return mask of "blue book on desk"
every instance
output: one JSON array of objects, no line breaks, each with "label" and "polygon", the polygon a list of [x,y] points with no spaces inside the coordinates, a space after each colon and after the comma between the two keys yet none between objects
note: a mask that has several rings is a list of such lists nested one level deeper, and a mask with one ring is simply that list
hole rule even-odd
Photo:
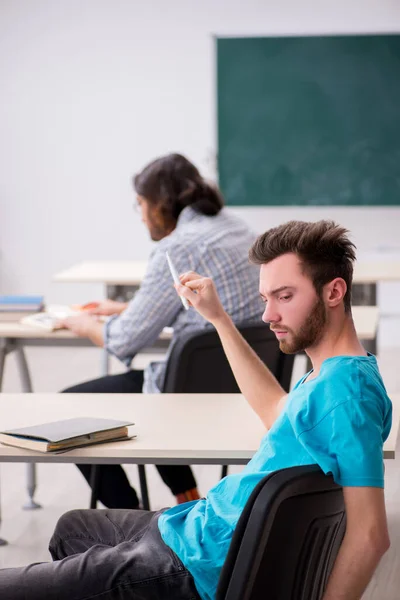
[{"label": "blue book on desk", "polygon": [[28,312],[34,312],[38,311],[43,310],[44,306],[44,297],[36,295],[0,295],[0,312],[13,312],[17,311]]}]

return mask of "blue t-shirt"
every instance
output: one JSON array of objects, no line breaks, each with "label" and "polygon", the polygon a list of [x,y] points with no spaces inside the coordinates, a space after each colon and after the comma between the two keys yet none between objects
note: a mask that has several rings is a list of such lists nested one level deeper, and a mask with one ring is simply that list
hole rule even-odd
[{"label": "blue t-shirt", "polygon": [[227,554],[232,535],[245,504],[256,484],[269,473],[280,469],[299,465],[318,464],[325,473],[332,473],[335,481],[342,486],[361,486],[384,487],[383,460],[383,443],[389,434],[391,425],[391,402],[388,397],[374,355],[364,356],[340,356],[329,358],[323,362],[318,376],[308,381],[303,377],[290,393],[283,409],[276,421],[263,438],[259,449],[241,473],[228,475],[209,491],[207,498],[173,507],[159,517],[159,528],[163,539],[168,546],[172,548],[192,575],[202,600],[214,600],[221,569]]}]

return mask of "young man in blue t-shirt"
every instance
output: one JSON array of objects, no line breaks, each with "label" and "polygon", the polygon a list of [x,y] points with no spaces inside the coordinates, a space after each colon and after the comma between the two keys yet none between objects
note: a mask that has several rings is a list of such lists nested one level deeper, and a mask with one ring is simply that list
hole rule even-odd
[{"label": "young man in blue t-shirt", "polygon": [[269,472],[291,466],[317,463],[343,487],[347,518],[346,533],[324,595],[324,600],[355,600],[360,598],[389,543],[383,491],[383,444],[391,427],[391,406],[374,357],[365,352],[357,337],[351,315],[351,290],[354,250],[345,230],[331,222],[306,223],[293,221],[268,231],[257,239],[250,252],[251,261],[260,264],[260,293],[266,304],[263,319],[275,333],[284,352],[293,353],[306,350],[314,368],[287,395],[240,335],[220,303],[212,280],[192,272],[184,274],[177,289],[203,317],[215,326],[242,392],[265,425],[267,431],[257,452],[242,472],[226,477],[210,490],[206,498],[156,513],[122,510],[92,511],[72,511],[60,519],[50,544],[54,562],[0,571],[0,596],[12,600],[28,599],[67,600],[132,598],[137,599],[213,599],[234,528],[249,496],[257,483]]}]

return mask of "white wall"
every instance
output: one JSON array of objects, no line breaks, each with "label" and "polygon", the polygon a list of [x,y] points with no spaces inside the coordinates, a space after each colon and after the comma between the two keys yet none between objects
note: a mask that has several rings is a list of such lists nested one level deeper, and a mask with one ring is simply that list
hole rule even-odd
[{"label": "white wall", "polygon": [[[306,0],[282,0],[275,2],[264,0],[156,0],[145,2],[130,0],[0,0],[0,293],[44,293],[48,300],[59,302],[85,301],[102,293],[100,287],[50,283],[53,273],[84,259],[115,258],[146,258],[151,247],[146,233],[132,209],[131,175],[155,156],[171,151],[184,152],[209,176],[214,176],[216,140],[215,107],[214,35],[253,35],[400,31],[400,3],[396,0]],[[349,226],[361,251],[382,247],[400,251],[398,228],[400,209],[291,208],[236,209],[259,231],[288,218],[316,219],[327,215]],[[381,295],[385,312],[398,312],[393,296],[399,288],[387,283]]]}]

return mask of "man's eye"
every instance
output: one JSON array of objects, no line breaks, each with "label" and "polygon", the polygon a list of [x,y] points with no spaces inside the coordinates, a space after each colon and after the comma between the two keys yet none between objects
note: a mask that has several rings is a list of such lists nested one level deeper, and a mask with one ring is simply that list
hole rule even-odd
[{"label": "man's eye", "polygon": [[291,295],[285,295],[287,296],[282,296],[281,295],[280,300],[286,301],[290,300],[292,296]]}]

